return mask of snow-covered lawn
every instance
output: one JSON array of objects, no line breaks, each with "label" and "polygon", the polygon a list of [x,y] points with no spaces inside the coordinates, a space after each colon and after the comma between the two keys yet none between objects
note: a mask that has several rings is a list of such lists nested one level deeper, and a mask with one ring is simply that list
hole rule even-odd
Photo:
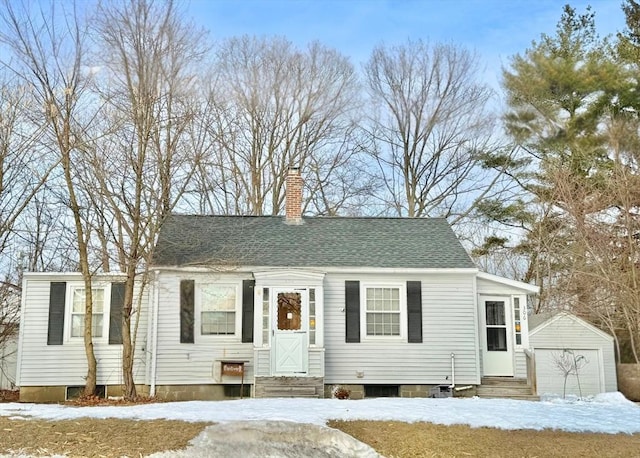
[{"label": "snow-covered lawn", "polygon": [[640,407],[624,398],[620,393],[608,393],[584,400],[549,399],[538,402],[499,399],[459,398],[432,399],[384,398],[357,400],[317,399],[253,399],[226,401],[203,401],[177,402],[124,406],[77,407],[41,404],[0,403],[0,415],[13,418],[74,419],[83,417],[141,419],[139,420],[170,419],[189,421],[223,422],[256,420],[274,420],[323,425],[330,419],[343,420],[394,420],[408,422],[424,421],[439,424],[462,424],[474,427],[494,427],[504,429],[555,429],[575,432],[640,433]]}]

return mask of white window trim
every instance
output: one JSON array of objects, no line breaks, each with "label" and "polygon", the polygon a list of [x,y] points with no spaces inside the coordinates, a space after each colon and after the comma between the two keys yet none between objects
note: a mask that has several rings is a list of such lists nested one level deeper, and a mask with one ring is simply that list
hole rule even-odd
[{"label": "white window trim", "polygon": [[[85,282],[68,282],[67,287],[65,301],[64,332],[65,341],[71,343],[75,342],[80,343],[84,343],[84,336],[72,336],[72,326],[73,302],[74,292],[79,289],[85,289]],[[108,342],[109,335],[110,313],[111,287],[111,283],[93,282],[92,289],[103,289],[104,293],[102,337],[92,336],[92,342],[97,343]]]},{"label": "white window trim", "polygon": [[[392,341],[407,342],[407,310],[406,287],[406,282],[378,283],[367,283],[361,282],[360,287],[360,342],[373,341]],[[375,336],[367,335],[366,318],[367,314],[366,303],[366,292],[368,288],[397,288],[399,292],[400,324],[400,334],[396,336]]]},{"label": "white window trim", "polygon": [[[196,282],[194,296],[195,305],[194,310],[194,336],[196,341],[201,340],[205,341],[212,340],[224,340],[241,341],[242,329],[242,285],[234,282],[227,282],[223,283],[212,281],[205,281],[201,282]],[[235,330],[234,334],[202,334],[202,289],[207,286],[231,287],[235,288]]]}]

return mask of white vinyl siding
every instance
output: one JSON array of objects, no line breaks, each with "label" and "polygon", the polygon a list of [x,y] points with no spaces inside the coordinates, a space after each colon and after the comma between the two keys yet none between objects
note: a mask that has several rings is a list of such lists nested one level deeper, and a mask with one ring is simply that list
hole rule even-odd
[{"label": "white vinyl siding", "polygon": [[[221,360],[245,361],[245,384],[252,380],[254,371],[254,352],[253,343],[242,343],[239,330],[241,313],[236,313],[236,335],[200,335],[199,305],[196,305],[196,321],[194,325],[195,343],[180,343],[180,280],[195,280],[196,304],[199,304],[198,293],[201,285],[234,285],[237,289],[237,302],[241,303],[242,280],[251,278],[251,274],[218,273],[160,272],[158,284],[158,311],[156,379],[156,385],[208,384],[213,383],[240,383],[239,377],[227,376],[220,377],[217,371]],[[256,301],[255,308],[260,311],[261,304]],[[254,338],[259,329],[254,329]]]},{"label": "white vinyl siding", "polygon": [[[325,282],[325,383],[382,384],[434,384],[451,383],[451,353],[455,354],[456,384],[479,384],[478,343],[476,307],[474,287],[475,277],[472,273],[434,273],[397,275],[381,274],[363,274],[355,275],[326,273]],[[345,343],[345,280],[359,280],[362,285],[376,285],[399,284],[406,285],[406,281],[421,281],[422,293],[422,343],[408,343],[404,340],[363,340],[359,343]]]},{"label": "white vinyl siding", "polygon": [[518,378],[527,379],[527,357],[523,349],[516,349],[514,357],[515,357],[514,374],[514,378]]},{"label": "white vinyl siding", "polygon": [[[66,339],[62,345],[47,345],[50,282],[67,282],[68,287],[72,284],[81,284],[82,280],[81,275],[57,274],[46,275],[38,274],[25,274],[23,285],[23,308],[21,317],[19,379],[21,386],[84,386],[87,373],[87,365],[83,338]],[[97,385],[122,385],[122,345],[108,345],[108,319],[104,336],[94,341],[94,350],[97,361]],[[137,384],[145,383],[145,363],[147,355],[145,351],[148,306],[146,291],[142,298],[140,321],[135,352],[134,379]],[[101,280],[98,276],[96,281],[105,284],[112,281],[119,281],[111,276],[104,276]],[[70,318],[69,310],[71,299],[67,290],[65,315]],[[70,337],[69,320],[65,320],[65,335]],[[134,292],[134,297],[138,297],[138,292]]]}]

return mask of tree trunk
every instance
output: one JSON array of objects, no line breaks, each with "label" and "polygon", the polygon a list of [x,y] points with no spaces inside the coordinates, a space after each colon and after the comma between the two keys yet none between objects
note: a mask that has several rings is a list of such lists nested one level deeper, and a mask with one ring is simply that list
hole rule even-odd
[{"label": "tree trunk", "polygon": [[134,350],[133,341],[131,331],[131,319],[133,307],[133,303],[135,280],[135,269],[133,268],[127,272],[127,278],[125,284],[125,293],[123,309],[122,324],[122,338],[123,350],[122,363],[123,385],[123,397],[127,400],[134,400],[137,396],[137,392],[133,376]]}]

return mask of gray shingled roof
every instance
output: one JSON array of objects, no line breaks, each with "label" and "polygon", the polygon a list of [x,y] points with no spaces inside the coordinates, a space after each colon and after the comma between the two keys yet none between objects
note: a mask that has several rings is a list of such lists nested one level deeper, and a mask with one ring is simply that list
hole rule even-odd
[{"label": "gray shingled roof", "polygon": [[537,314],[533,314],[529,316],[529,331],[531,331],[544,323],[550,319],[559,312],[544,312]]},{"label": "gray shingled roof", "polygon": [[273,216],[200,216],[172,215],[166,221],[161,230],[153,264],[157,266],[217,265],[281,267],[352,267],[409,268],[475,268],[474,264],[444,218],[397,218],[305,217],[300,225],[285,224],[285,217]]}]

